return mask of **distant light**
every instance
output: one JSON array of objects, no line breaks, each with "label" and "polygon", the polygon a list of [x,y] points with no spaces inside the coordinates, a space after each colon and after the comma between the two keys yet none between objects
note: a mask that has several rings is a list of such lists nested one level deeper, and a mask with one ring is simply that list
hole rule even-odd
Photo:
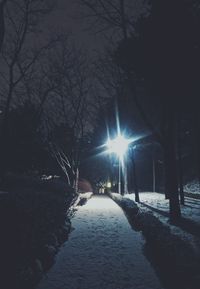
[{"label": "distant light", "polygon": [[123,157],[127,150],[129,145],[132,141],[133,140],[127,139],[122,135],[120,134],[114,139],[108,139],[107,144],[106,144],[108,148],[108,152],[111,153],[116,153],[120,158],[124,158]]},{"label": "distant light", "polygon": [[106,187],[109,188],[113,187],[112,186],[111,182],[107,182],[107,183]]}]

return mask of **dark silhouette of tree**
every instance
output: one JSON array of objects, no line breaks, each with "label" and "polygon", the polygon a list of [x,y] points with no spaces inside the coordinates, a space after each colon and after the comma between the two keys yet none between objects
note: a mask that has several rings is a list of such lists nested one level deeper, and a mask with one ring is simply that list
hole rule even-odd
[{"label": "dark silhouette of tree", "polygon": [[195,99],[197,91],[193,91],[193,87],[196,86],[196,77],[199,67],[196,62],[198,62],[197,49],[196,45],[198,40],[198,34],[196,29],[195,20],[191,4],[186,1],[177,1],[173,4],[169,1],[160,1],[159,3],[152,1],[151,15],[139,24],[138,37],[133,37],[133,39],[143,53],[136,54],[141,56],[138,63],[141,74],[144,79],[145,84],[152,97],[153,94],[162,99],[163,106],[160,107],[164,117],[161,128],[159,133],[161,137],[161,143],[164,153],[166,180],[166,191],[170,200],[171,214],[171,218],[175,219],[179,216],[178,195],[178,178],[176,164],[176,132],[177,118],[183,107],[191,101],[191,96],[187,97],[192,93],[192,98]]},{"label": "dark silhouette of tree", "polygon": [[[79,168],[82,154],[85,144],[85,138],[87,138],[88,134],[93,128],[95,120],[95,116],[98,105],[96,107],[95,98],[92,94],[92,88],[91,71],[90,66],[84,51],[74,46],[67,36],[62,36],[55,46],[50,52],[47,61],[48,65],[45,63],[42,75],[44,75],[44,79],[47,83],[47,87],[54,85],[54,90],[48,95],[41,99],[45,100],[41,104],[41,108],[44,109],[44,105],[56,98],[59,99],[60,112],[64,121],[69,127],[71,131],[72,145],[70,151],[63,150],[58,145],[54,146],[54,154],[61,165],[62,161],[61,154],[71,170],[69,179],[71,183],[76,188],[78,183]],[[62,166],[66,174],[66,169],[63,164]]]},{"label": "dark silhouette of tree", "polygon": [[179,187],[180,201],[183,206],[185,203],[184,191],[183,180],[183,169],[182,152],[182,137],[181,133],[182,131],[181,122],[179,119],[177,122],[177,146],[178,164],[179,182]]},{"label": "dark silhouette of tree", "polygon": [[0,5],[0,50],[1,52],[1,48],[3,43],[5,33],[5,29],[4,14],[4,8],[7,0],[1,0]]},{"label": "dark silhouette of tree", "polygon": [[[126,76],[128,85],[133,97],[135,104],[144,122],[149,129],[162,146],[163,150],[165,165],[166,193],[170,201],[170,217],[172,221],[180,217],[180,209],[178,195],[178,182],[176,144],[177,136],[176,137],[177,113],[180,112],[187,106],[191,108],[191,103],[196,102],[197,96],[199,89],[199,83],[197,79],[199,74],[199,19],[196,7],[195,8],[196,1],[147,1],[144,5],[146,13],[140,13],[140,19],[135,18],[135,22],[127,21],[126,1],[115,1],[115,14],[113,11],[113,6],[111,1],[95,1],[88,3],[88,1],[83,1],[92,12],[91,17],[97,17],[111,28],[110,22],[113,18],[113,14],[120,19],[120,26],[112,21],[112,26],[118,27],[121,32],[121,41],[116,44],[117,48],[115,58],[117,62],[122,68]],[[137,93],[137,89],[138,81],[142,82],[145,88],[147,97],[156,105],[157,124],[152,122],[152,118],[144,108],[144,104]],[[102,10],[103,4],[107,10]],[[107,20],[111,14],[110,21]]]},{"label": "dark silhouette of tree", "polygon": [[48,4],[41,0],[34,0],[28,1],[26,0],[14,1],[6,0],[4,8],[4,19],[7,29],[4,37],[4,41],[1,53],[1,71],[0,75],[1,93],[1,99],[3,103],[1,129],[0,127],[1,139],[1,164],[0,168],[1,172],[1,176],[4,172],[6,157],[4,153],[6,147],[7,141],[6,142],[8,128],[9,114],[14,96],[18,101],[22,88],[21,86],[27,74],[31,70],[33,65],[46,47],[46,45],[42,48],[34,50],[30,45],[31,37],[38,33],[39,20],[47,13],[51,10],[51,0]]},{"label": "dark silhouette of tree", "polygon": [[44,140],[43,135],[41,131],[41,123],[37,116],[37,108],[32,104],[28,102],[16,108],[11,110],[10,113],[8,124],[7,138],[6,147],[4,153],[6,156],[6,160],[5,164],[6,168],[6,171],[19,172],[40,172],[44,171],[46,162],[48,155],[47,147]]}]

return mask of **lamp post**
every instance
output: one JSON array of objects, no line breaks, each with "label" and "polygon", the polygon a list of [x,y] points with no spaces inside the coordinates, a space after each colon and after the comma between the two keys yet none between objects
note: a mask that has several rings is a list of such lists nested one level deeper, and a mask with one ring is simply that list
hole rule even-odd
[{"label": "lamp post", "polygon": [[132,148],[132,157],[133,173],[134,186],[135,196],[135,202],[140,202],[139,193],[137,181],[136,167],[135,160],[135,152],[136,146]]},{"label": "lamp post", "polygon": [[[108,150],[109,153],[114,153],[118,156],[119,162],[118,181],[118,193],[121,194],[121,169],[123,164],[124,166],[124,157],[128,149],[129,145],[132,141],[130,139],[126,139],[124,136],[119,133],[117,137],[114,139],[108,139],[107,143],[106,143]],[[123,193],[127,193],[127,178],[125,175],[125,192]]]},{"label": "lamp post", "polygon": [[119,157],[118,170],[118,178],[119,176],[118,183],[118,193],[121,194],[121,161]]}]

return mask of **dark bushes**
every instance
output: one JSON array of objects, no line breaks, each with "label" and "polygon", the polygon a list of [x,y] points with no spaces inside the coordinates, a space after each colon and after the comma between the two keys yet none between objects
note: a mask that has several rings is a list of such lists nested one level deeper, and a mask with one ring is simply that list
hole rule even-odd
[{"label": "dark bushes", "polygon": [[[5,179],[4,186],[4,190],[10,192],[2,196],[0,200],[0,222],[1,228],[0,251],[2,257],[0,261],[4,278],[7,274],[13,277],[5,280],[9,288],[28,288],[41,278],[42,273],[50,267],[54,261],[54,257],[59,247],[67,238],[71,228],[70,220],[67,217],[67,212],[69,208],[76,196],[73,189],[68,186],[64,181],[59,178],[53,178],[49,180],[42,180],[38,178],[10,176]],[[10,287],[9,281],[12,283],[12,287]]]}]

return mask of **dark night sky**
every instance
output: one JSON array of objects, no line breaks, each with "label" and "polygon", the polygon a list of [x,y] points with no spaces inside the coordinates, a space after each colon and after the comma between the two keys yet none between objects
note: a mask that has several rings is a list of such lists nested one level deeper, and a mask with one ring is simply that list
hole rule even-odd
[{"label": "dark night sky", "polygon": [[72,35],[74,40],[78,45],[83,46],[87,49],[89,53],[93,51],[98,50],[102,47],[102,38],[99,34],[95,35],[96,34],[88,30],[88,25],[87,21],[83,17],[82,12],[82,8],[78,2],[78,0],[58,0],[56,10],[52,12],[47,21],[49,30],[51,33],[55,33],[61,31],[68,34]]}]

